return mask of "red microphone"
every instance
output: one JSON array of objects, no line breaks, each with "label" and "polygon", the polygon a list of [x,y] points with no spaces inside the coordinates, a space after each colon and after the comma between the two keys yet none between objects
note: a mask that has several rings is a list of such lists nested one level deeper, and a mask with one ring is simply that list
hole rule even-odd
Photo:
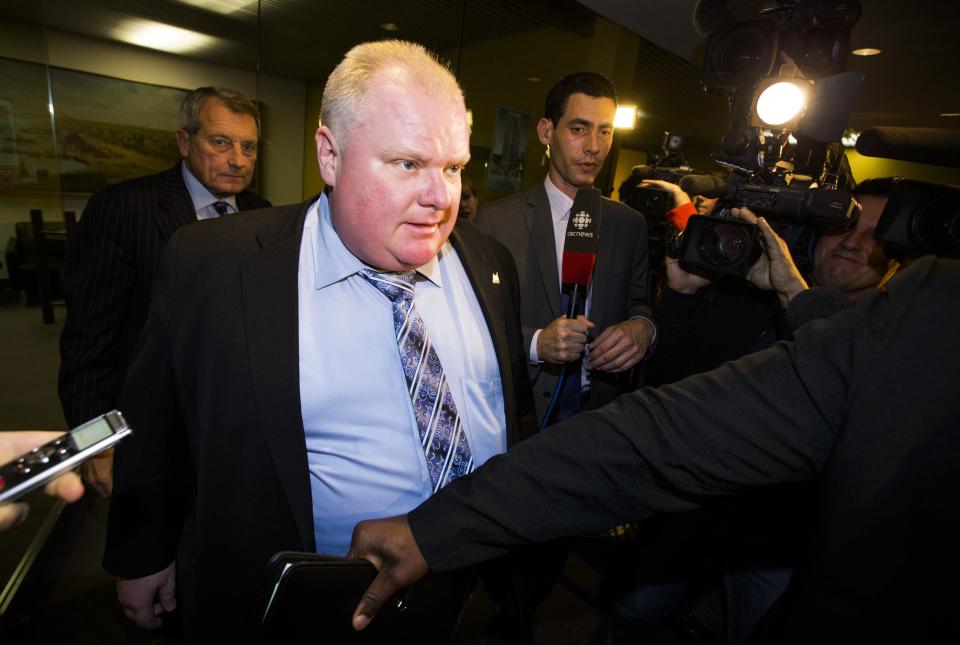
[{"label": "red microphone", "polygon": [[600,216],[602,197],[600,190],[592,188],[578,189],[572,205],[566,231],[562,262],[562,294],[569,297],[566,308],[567,317],[575,317],[583,301],[591,280],[595,264],[599,240]]}]

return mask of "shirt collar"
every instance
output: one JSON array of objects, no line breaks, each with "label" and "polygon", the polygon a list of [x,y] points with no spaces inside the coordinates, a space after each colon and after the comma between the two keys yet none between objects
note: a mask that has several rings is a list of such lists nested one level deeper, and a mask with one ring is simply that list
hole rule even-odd
[{"label": "shirt collar", "polygon": [[566,219],[568,216],[573,204],[573,200],[554,185],[548,174],[544,180],[544,184],[551,209],[552,218],[555,225]]},{"label": "shirt collar", "polygon": [[222,201],[231,205],[234,211],[238,211],[235,195],[219,198],[213,195],[191,172],[188,168],[186,162],[181,162],[181,173],[194,206],[194,210],[198,212],[210,206],[217,201]]},{"label": "shirt collar", "polygon": [[[319,290],[355,274],[361,270],[369,267],[355,256],[346,248],[332,224],[329,200],[326,194],[322,193],[317,201],[310,208],[306,217],[303,234],[308,237],[313,256],[315,276],[315,289]],[[438,287],[443,287],[438,258],[453,251],[448,240],[441,248],[440,253],[418,269],[415,270]]]}]

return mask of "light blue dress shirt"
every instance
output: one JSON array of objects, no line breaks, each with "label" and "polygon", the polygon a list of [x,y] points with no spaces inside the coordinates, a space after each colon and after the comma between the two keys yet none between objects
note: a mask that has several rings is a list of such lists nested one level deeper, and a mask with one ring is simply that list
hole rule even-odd
[{"label": "light blue dress shirt", "polygon": [[235,195],[231,195],[223,198],[219,198],[212,194],[190,171],[185,163],[181,163],[181,173],[194,206],[198,220],[218,218],[220,216],[212,205],[218,201],[226,202],[229,206],[228,213],[234,213],[238,212]]},{"label": "light blue dress shirt", "polygon": [[[317,552],[339,555],[347,554],[354,525],[361,520],[405,513],[430,496],[431,484],[399,357],[390,301],[356,271],[366,266],[346,249],[332,226],[326,194],[308,210],[301,242],[298,273],[300,394],[310,476]],[[418,269],[414,300],[442,363],[477,466],[507,448],[502,384],[493,345],[482,311],[454,248],[447,242],[433,261]]]}]

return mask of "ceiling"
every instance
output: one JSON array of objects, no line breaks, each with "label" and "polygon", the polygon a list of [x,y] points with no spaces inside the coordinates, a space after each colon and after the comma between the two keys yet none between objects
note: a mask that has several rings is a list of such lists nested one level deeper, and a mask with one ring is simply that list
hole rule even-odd
[{"label": "ceiling", "polygon": [[[846,70],[864,73],[866,78],[850,122],[851,127],[861,130],[874,125],[960,128],[960,116],[942,118],[943,113],[960,113],[960,90],[956,82],[956,70],[960,54],[960,1],[943,0],[909,3],[902,0],[861,0],[862,14],[852,33],[850,50],[866,47],[881,49],[883,53],[872,57],[849,56]],[[618,0],[580,0],[583,4],[651,41],[697,64],[702,60],[705,41],[693,28],[692,14],[697,0],[640,0],[633,2]],[[731,0],[732,3],[746,4],[746,0]]]},{"label": "ceiling", "polygon": [[[643,37],[637,60],[635,86],[631,90],[661,97],[650,102],[664,117],[698,128],[696,108],[702,100],[696,61],[701,60],[706,39],[695,32],[691,17],[695,0],[482,0],[406,0],[402,3],[373,0],[205,0],[9,0],[0,6],[0,17],[98,38],[109,38],[130,16],[175,25],[211,37],[211,43],[200,56],[203,60],[311,82],[322,82],[344,51],[357,42],[392,35],[418,41],[437,51],[456,52],[465,44],[550,27],[585,36],[595,13],[604,15]],[[960,117],[942,117],[941,113],[960,113],[960,92],[954,82],[956,62],[960,56],[960,1],[919,2],[908,10],[902,0],[862,0],[863,14],[853,33],[851,47],[878,47],[884,53],[868,58],[849,56],[848,69],[864,73],[866,77],[850,126],[893,125],[960,127]],[[380,25],[393,22],[401,26],[397,32],[385,32]],[[216,10],[227,3],[236,5],[228,16]],[[715,118],[708,126],[712,138],[717,125]]]}]

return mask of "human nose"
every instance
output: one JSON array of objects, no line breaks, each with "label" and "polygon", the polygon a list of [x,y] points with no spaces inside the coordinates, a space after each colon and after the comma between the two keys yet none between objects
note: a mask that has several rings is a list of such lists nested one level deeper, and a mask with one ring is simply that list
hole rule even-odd
[{"label": "human nose", "polygon": [[865,248],[868,239],[872,238],[871,232],[855,229],[846,233],[841,240],[841,246],[850,250],[855,250]]},{"label": "human nose", "polygon": [[598,154],[602,145],[602,135],[597,131],[592,131],[586,138],[586,144],[585,151],[591,154]]},{"label": "human nose", "polygon": [[442,170],[435,170],[431,169],[424,173],[425,183],[421,192],[421,196],[420,205],[430,207],[436,210],[446,210],[450,208],[454,200],[451,194],[451,187],[446,179]]},{"label": "human nose", "polygon": [[246,166],[249,160],[247,155],[245,154],[241,143],[235,143],[230,149],[227,156],[227,160],[231,167],[238,168],[242,168]]}]

